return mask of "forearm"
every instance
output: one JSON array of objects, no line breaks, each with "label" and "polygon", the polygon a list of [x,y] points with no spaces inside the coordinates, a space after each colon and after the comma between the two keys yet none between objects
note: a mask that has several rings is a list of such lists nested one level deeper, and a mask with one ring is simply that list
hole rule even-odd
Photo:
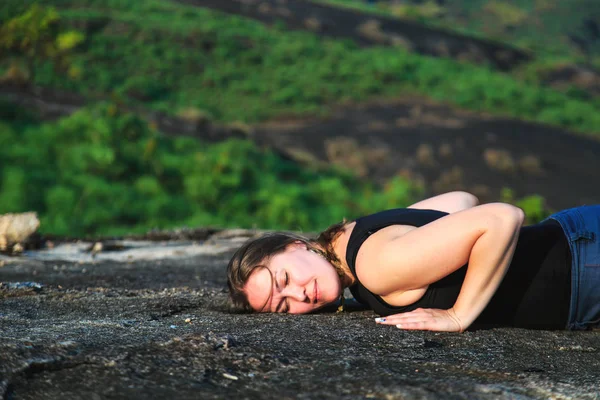
[{"label": "forearm", "polygon": [[432,209],[452,213],[456,212],[477,206],[479,204],[479,200],[473,195],[469,193],[461,191],[455,191],[436,196],[423,200],[408,207],[408,208],[423,209]]},{"label": "forearm", "polygon": [[453,308],[455,316],[459,319],[462,330],[466,329],[480,314],[487,305],[496,291],[508,269],[517,243],[520,229],[524,217],[521,209],[513,208],[504,215],[491,217],[487,227],[475,243],[470,254],[467,272],[461,290]]}]

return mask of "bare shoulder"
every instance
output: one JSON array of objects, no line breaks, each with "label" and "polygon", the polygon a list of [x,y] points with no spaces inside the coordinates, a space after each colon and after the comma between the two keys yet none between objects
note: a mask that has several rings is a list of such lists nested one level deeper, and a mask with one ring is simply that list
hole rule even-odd
[{"label": "bare shoulder", "polygon": [[429,285],[447,276],[468,262],[471,251],[476,241],[487,231],[504,232],[509,235],[522,224],[523,214],[521,210],[508,204],[494,203],[474,207],[446,215],[432,222],[417,228],[411,226],[393,225],[376,232],[364,242],[358,254],[356,262],[356,275],[363,285],[370,291],[387,299],[393,299],[402,302],[402,294],[412,292],[408,297],[424,292]]},{"label": "bare shoulder", "polygon": [[360,248],[356,260],[357,270],[359,269],[359,265],[366,268],[360,268],[364,275],[372,273],[376,275],[377,271],[376,266],[371,265],[373,260],[378,260],[377,256],[386,245],[413,230],[418,228],[413,226],[405,225],[391,225],[375,232],[366,239]]},{"label": "bare shoulder", "polygon": [[[371,255],[377,253],[383,244],[400,236],[416,228],[414,226],[402,225],[391,225],[381,229],[369,236],[360,247],[357,257],[356,263],[357,265],[362,262],[359,260],[367,260],[371,259]],[[347,245],[356,223],[352,222],[347,225],[345,229],[336,242],[336,253],[339,255],[346,253]]]},{"label": "bare shoulder", "polygon": [[[405,225],[391,225],[372,234],[362,245],[357,256],[356,264],[357,274],[360,270],[359,280],[367,282],[370,282],[374,279],[381,279],[381,271],[376,264],[371,260],[377,260],[378,256],[382,249],[389,243],[417,228],[413,226]],[[386,293],[374,293],[381,296],[384,301],[393,306],[403,306],[411,304],[420,299],[424,294],[427,289],[428,285],[414,289],[403,289],[393,290]]]}]

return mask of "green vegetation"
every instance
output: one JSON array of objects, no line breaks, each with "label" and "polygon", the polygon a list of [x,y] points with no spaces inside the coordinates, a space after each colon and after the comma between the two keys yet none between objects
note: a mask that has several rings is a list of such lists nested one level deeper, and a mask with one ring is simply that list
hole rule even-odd
[{"label": "green vegetation", "polygon": [[387,208],[405,206],[417,198],[418,189],[398,178],[381,187],[360,181],[346,171],[302,167],[242,140],[209,145],[187,138],[166,138],[123,109],[134,104],[175,115],[189,114],[229,122],[254,122],[285,114],[325,114],[330,106],[349,100],[362,101],[372,96],[426,96],[467,108],[560,125],[584,132],[595,132],[600,124],[600,103],[577,91],[563,93],[525,82],[481,66],[421,56],[395,48],[363,49],[348,41],[325,40],[308,33],[286,31],[281,25],[271,30],[254,21],[161,0],[49,0],[37,2],[57,9],[34,6],[31,0],[6,0],[0,11],[0,79],[67,90],[86,95],[92,105],[96,100],[109,101],[91,106],[57,122],[43,123],[20,109],[0,102],[0,210],[4,212],[34,210],[41,214],[43,231],[58,234],[118,234],[185,225],[208,225],[317,230],[337,220]]},{"label": "green vegetation", "polygon": [[504,188],[502,191],[500,201],[513,204],[521,208],[524,212],[526,216],[526,223],[536,223],[541,221],[551,215],[554,211],[547,208],[544,198],[538,195],[532,195],[519,199],[515,198],[514,192],[509,188]]},{"label": "green vegetation", "polygon": [[[235,140],[214,144],[206,144],[190,138],[169,138],[159,134],[133,114],[121,112],[116,104],[105,104],[84,110],[54,123],[35,123],[33,117],[7,104],[0,104],[0,116],[5,122],[0,124],[0,159],[6,161],[0,165],[0,210],[11,212],[35,210],[40,214],[43,232],[72,236],[101,234],[114,235],[147,231],[151,229],[187,226],[254,227],[316,231],[344,218],[353,218],[384,209],[407,206],[420,197],[420,190],[403,179],[394,178],[381,188],[365,182],[346,172],[333,168],[310,169],[284,159],[270,151],[260,150],[248,140]],[[548,215],[541,198],[535,195],[518,201],[509,190],[505,190],[502,200],[520,205],[527,212],[529,222],[536,222]]]},{"label": "green vegetation", "polygon": [[[64,67],[70,65],[69,53],[83,41],[85,37],[78,31],[60,31],[60,20],[56,10],[43,8],[37,5],[33,5],[21,15],[16,16],[0,26],[0,52],[3,56],[4,62],[8,61],[10,66],[4,78],[5,80],[20,81],[34,81],[35,63],[41,61],[49,61],[53,67]],[[72,67],[67,72],[69,77],[76,77],[80,74],[80,70]],[[25,64],[25,68],[20,64]]]},{"label": "green vegetation", "polygon": [[103,234],[120,234],[186,225],[193,226],[220,226],[263,227],[315,231],[345,217],[351,218],[386,208],[406,206],[418,196],[418,189],[401,179],[393,179],[382,189],[361,181],[349,174],[335,169],[314,170],[283,159],[272,152],[259,149],[249,141],[235,140],[209,145],[190,138],[168,138],[154,131],[134,115],[120,112],[117,105],[105,104],[81,111],[56,123],[37,124],[24,122],[28,117],[6,104],[0,108],[4,123],[0,124],[0,169],[0,210],[7,212],[35,210],[41,214],[42,231],[64,235]]},{"label": "green vegetation", "polygon": [[[510,73],[511,77],[527,86],[542,86],[547,84],[548,77],[577,65],[582,65],[600,71],[600,2],[593,0],[574,0],[570,1],[550,0],[521,0],[514,2],[508,2],[497,0],[467,0],[445,1],[442,6],[438,0],[402,0],[390,1],[382,0],[373,5],[366,4],[364,0],[312,0],[332,5],[356,9],[364,12],[414,21],[436,28],[440,28],[484,39],[490,39],[531,52],[535,58],[512,69]],[[562,85],[562,90],[569,93],[574,98],[590,99],[593,95],[573,81],[573,85]]]},{"label": "green vegetation", "polygon": [[545,63],[553,60],[557,62],[581,62],[588,61],[600,67],[600,43],[583,48],[570,38],[574,36],[591,43],[590,31],[589,20],[598,20],[600,16],[600,2],[593,0],[521,0],[509,2],[498,0],[461,0],[445,1],[442,6],[435,0],[380,1],[375,5],[367,5],[364,0],[312,0],[335,5],[353,8],[372,13],[414,20],[427,25],[444,28],[483,38],[492,39],[535,52],[537,58],[543,59]]},{"label": "green vegetation", "polygon": [[600,102],[579,91],[562,92],[523,81],[485,67],[412,54],[397,48],[378,48],[362,49],[347,41],[323,40],[310,33],[286,31],[282,28],[269,29],[257,22],[204,9],[159,0],[109,2],[94,0],[79,1],[55,0],[42,3],[57,5],[66,25],[83,28],[87,39],[73,55],[71,68],[82,72],[76,77],[55,71],[49,61],[38,62],[34,84],[63,88],[91,96],[116,96],[129,103],[139,103],[171,114],[192,106],[219,120],[253,122],[284,114],[326,113],[329,106],[350,100],[361,101],[376,95],[395,97],[418,94],[466,108],[562,126],[585,132],[596,132],[600,123]]}]

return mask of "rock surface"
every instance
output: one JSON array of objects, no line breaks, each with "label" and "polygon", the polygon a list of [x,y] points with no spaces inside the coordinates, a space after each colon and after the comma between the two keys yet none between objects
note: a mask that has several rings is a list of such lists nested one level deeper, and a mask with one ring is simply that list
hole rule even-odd
[{"label": "rock surface", "polygon": [[16,214],[8,214],[0,215],[0,251],[7,250],[8,247],[16,244],[20,244],[28,239],[39,227],[40,223],[36,213],[32,212]]},{"label": "rock surface", "polygon": [[176,0],[179,2],[195,6],[209,8],[258,20],[269,25],[278,22],[284,22],[287,29],[306,30],[325,36],[347,38],[363,46],[393,46],[423,54],[491,65],[502,70],[508,70],[533,58],[531,53],[505,44],[432,27],[407,20],[361,12],[353,9],[302,0]]},{"label": "rock surface", "polygon": [[600,372],[600,332],[531,331],[507,328],[471,331],[461,334],[401,331],[392,327],[375,325],[372,312],[355,308],[343,313],[324,312],[306,316],[233,314],[225,309],[225,266],[233,250],[256,231],[215,232],[204,240],[164,240],[151,242],[135,240],[104,242],[103,250],[91,257],[92,243],[58,244],[52,249],[25,252],[21,257],[0,256],[0,363],[0,399],[39,399],[256,398],[439,399],[495,399],[500,398],[523,399],[567,398],[598,399]]},{"label": "rock surface", "polygon": [[492,202],[502,198],[504,188],[511,188],[517,198],[537,194],[543,196],[549,209],[558,210],[586,204],[600,204],[600,185],[588,184],[596,181],[600,165],[600,136],[574,134],[555,127],[461,110],[417,98],[388,101],[375,100],[365,103],[335,107],[327,118],[303,118],[270,121],[256,126],[254,140],[262,146],[270,146],[298,161],[308,164],[325,163],[339,165],[371,180],[383,183],[396,176],[402,176],[423,185],[429,196],[455,190],[465,190],[474,194],[483,202]]}]

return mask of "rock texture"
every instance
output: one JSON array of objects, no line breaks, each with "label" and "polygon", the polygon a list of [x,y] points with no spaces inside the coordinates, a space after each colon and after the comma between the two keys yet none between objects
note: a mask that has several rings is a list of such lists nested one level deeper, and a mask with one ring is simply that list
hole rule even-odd
[{"label": "rock texture", "polygon": [[93,254],[94,242],[56,243],[54,249],[27,251],[21,257],[0,256],[0,361],[0,399],[145,399],[149,398],[206,399],[236,398],[287,399],[339,398],[354,399],[497,399],[598,398],[600,374],[600,332],[531,331],[516,329],[489,329],[456,334],[400,331],[392,327],[375,325],[372,312],[355,307],[345,313],[324,312],[306,316],[233,314],[225,306],[225,266],[233,250],[256,231],[213,232],[193,241],[177,233],[173,241],[163,232],[158,240],[103,241],[102,249]]},{"label": "rock texture", "polygon": [[0,251],[5,251],[11,246],[16,245],[20,245],[28,239],[39,227],[40,223],[36,213],[32,212],[27,213],[17,214],[8,214],[0,215]]},{"label": "rock texture", "polygon": [[356,10],[303,0],[176,0],[179,2],[195,6],[206,7],[258,20],[268,24],[282,22],[290,29],[311,31],[324,36],[348,38],[363,46],[392,46],[433,56],[457,59],[463,61],[488,64],[502,70],[508,70],[533,58],[531,53],[501,43],[468,36],[442,29],[430,27],[411,21],[361,12]]},{"label": "rock texture", "polygon": [[569,64],[559,66],[542,74],[544,84],[554,87],[560,90],[568,90],[569,87],[575,87],[593,96],[597,96],[600,95],[600,71],[585,65],[576,65]]},{"label": "rock texture", "polygon": [[550,209],[557,210],[588,204],[600,204],[600,185],[589,185],[596,180],[600,166],[600,142],[597,135],[584,136],[551,126],[466,111],[416,98],[388,101],[374,100],[367,103],[335,107],[326,118],[302,118],[270,121],[255,127],[254,140],[261,145],[274,148],[293,159],[309,164],[326,163],[339,165],[380,183],[399,175],[422,184],[429,195],[455,190],[465,190],[477,195],[482,202],[499,201],[504,188],[511,188],[517,197],[539,194],[545,198]]}]

